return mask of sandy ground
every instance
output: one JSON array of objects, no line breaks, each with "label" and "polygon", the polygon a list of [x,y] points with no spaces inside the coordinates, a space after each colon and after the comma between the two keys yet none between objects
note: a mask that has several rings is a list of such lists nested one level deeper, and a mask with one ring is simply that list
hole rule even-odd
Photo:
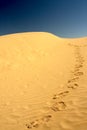
[{"label": "sandy ground", "polygon": [[0,130],[26,130],[30,129],[35,130],[87,130],[87,38],[72,39],[68,39],[60,38],[48,33],[21,33],[17,34],[2,36],[0,38]]}]

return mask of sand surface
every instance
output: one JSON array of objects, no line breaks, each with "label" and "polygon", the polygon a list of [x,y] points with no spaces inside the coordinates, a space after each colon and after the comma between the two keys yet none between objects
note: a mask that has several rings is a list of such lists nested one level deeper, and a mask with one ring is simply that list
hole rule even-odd
[{"label": "sand surface", "polygon": [[49,33],[42,33],[22,33],[3,36],[0,36],[0,130],[29,130],[27,129],[36,130],[87,130],[87,38],[83,38],[71,39],[60,38]]}]

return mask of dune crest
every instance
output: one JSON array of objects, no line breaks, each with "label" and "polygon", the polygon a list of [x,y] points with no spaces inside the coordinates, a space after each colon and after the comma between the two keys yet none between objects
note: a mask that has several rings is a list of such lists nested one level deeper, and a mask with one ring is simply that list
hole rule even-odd
[{"label": "dune crest", "polygon": [[0,36],[0,130],[25,130],[27,129],[38,130],[86,130],[87,128],[87,110],[86,112],[87,106],[87,78],[86,80],[87,72],[87,38],[77,38],[75,39],[61,38],[49,33],[45,32],[33,32],[31,33],[21,33],[8,35],[4,36]]}]

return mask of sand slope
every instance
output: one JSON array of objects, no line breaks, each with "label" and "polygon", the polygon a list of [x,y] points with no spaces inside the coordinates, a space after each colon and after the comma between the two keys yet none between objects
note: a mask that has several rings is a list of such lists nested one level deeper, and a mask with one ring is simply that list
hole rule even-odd
[{"label": "sand slope", "polygon": [[37,32],[39,33],[22,33],[3,36],[0,37],[0,130],[25,130],[29,129],[38,130],[86,130],[87,128],[87,70],[87,38],[71,39],[66,39],[57,37],[49,33]]}]

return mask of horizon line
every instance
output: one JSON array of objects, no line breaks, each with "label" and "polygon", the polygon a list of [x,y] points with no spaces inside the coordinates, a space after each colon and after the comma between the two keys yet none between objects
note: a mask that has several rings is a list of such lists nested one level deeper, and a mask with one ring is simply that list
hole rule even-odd
[{"label": "horizon line", "polygon": [[26,31],[22,32],[16,32],[4,34],[0,35],[0,37],[11,35],[17,34],[28,33],[47,33],[55,36],[59,38],[66,39],[74,39],[87,38],[87,36],[74,37],[63,37],[59,35],[57,35],[51,32],[45,31],[35,31],[27,32],[29,31]]}]

